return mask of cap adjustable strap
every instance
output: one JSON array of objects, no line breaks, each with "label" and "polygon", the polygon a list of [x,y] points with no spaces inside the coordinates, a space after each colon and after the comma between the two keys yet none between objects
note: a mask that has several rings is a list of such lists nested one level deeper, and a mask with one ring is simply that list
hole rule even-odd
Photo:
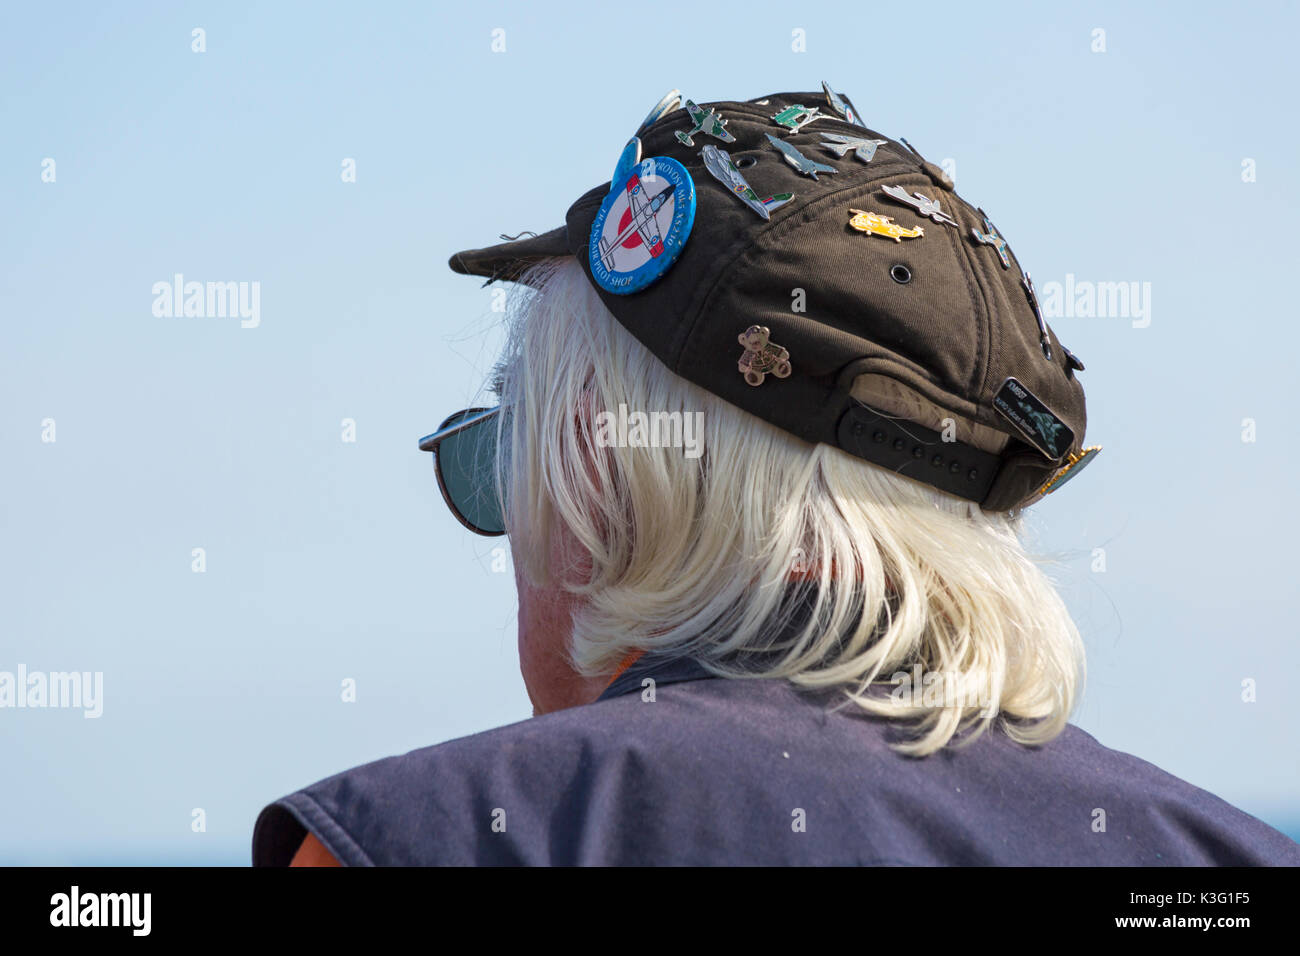
[{"label": "cap adjustable strap", "polygon": [[906,477],[923,482],[955,496],[978,503],[984,501],[997,475],[1001,460],[998,456],[959,441],[944,441],[938,431],[910,422],[885,416],[866,406],[856,405],[849,408],[841,418],[837,431],[838,444],[842,450]]}]

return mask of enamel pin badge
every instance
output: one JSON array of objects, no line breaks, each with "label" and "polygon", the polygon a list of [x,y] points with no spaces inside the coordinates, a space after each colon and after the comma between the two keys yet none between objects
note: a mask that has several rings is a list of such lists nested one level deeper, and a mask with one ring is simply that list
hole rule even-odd
[{"label": "enamel pin badge", "polygon": [[770,341],[770,331],[767,326],[752,325],[737,338],[745,350],[738,362],[738,367],[747,384],[756,387],[762,384],[769,373],[780,379],[789,377],[792,371],[789,353],[786,349]]},{"label": "enamel pin badge", "polygon": [[886,140],[855,137],[838,134],[822,133],[823,141],[820,145],[839,156],[843,157],[852,151],[857,158],[865,163],[869,163],[874,157],[878,146],[886,144]]},{"label": "enamel pin badge", "polygon": [[1102,446],[1091,446],[1078,453],[1070,452],[1066,464],[1055,473],[1052,478],[1040,488],[1038,493],[1045,496],[1057,490],[1070,479],[1076,476],[1102,450]]},{"label": "enamel pin badge", "polygon": [[993,246],[998,254],[1004,269],[1010,269],[1010,262],[1007,243],[999,234],[987,216],[985,214],[984,223],[987,233],[982,233],[976,228],[972,227],[972,233],[975,240],[981,243]]},{"label": "enamel pin badge", "polygon": [[1074,434],[1071,428],[1051,411],[1045,404],[1014,377],[1008,377],[993,398],[994,409],[1001,414],[1017,428],[1028,442],[1050,459],[1060,460],[1074,443]]},{"label": "enamel pin badge", "polygon": [[693,137],[697,134],[706,134],[727,143],[735,143],[735,137],[725,129],[727,121],[711,108],[707,111],[687,99],[683,105],[692,120],[692,128],[685,132],[677,131],[675,135],[678,141],[689,147],[694,147]]},{"label": "enamel pin badge", "polygon": [[892,218],[878,213],[854,209],[849,209],[853,215],[848,224],[851,228],[866,233],[894,239],[898,243],[903,238],[915,238],[924,236],[923,227],[908,228],[895,223]]},{"label": "enamel pin badge", "polygon": [[1046,359],[1051,360],[1052,356],[1049,333],[1038,299],[1036,291],[1029,273],[1025,272],[1023,276],[1022,283],[1034,312],[1040,335],[1040,345]]},{"label": "enamel pin badge", "polygon": [[955,226],[959,226],[957,222],[941,210],[939,200],[931,199],[916,191],[909,195],[905,189],[896,185],[887,185],[882,187],[882,192],[898,202],[912,206],[918,211],[921,216],[930,218],[935,222]]},{"label": "enamel pin badge", "polygon": [[770,134],[765,134],[770,143],[780,152],[788,163],[799,172],[816,180],[818,172],[829,173],[835,173],[839,170],[827,164],[820,163],[806,156],[793,145]]},{"label": "enamel pin badge", "polygon": [[826,81],[822,81],[822,86],[827,98],[828,103],[832,110],[847,122],[860,126],[866,126],[845,98],[835,92]]},{"label": "enamel pin badge", "polygon": [[770,212],[790,201],[793,197],[793,193],[780,193],[761,199],[746,180],[727,152],[709,144],[701,149],[700,154],[707,170],[739,199],[753,210],[765,220],[770,219]]},{"label": "enamel pin badge", "polygon": [[620,156],[610,188],[592,224],[589,241],[589,262],[593,279],[603,289],[614,294],[625,295],[639,291],[657,280],[673,265],[689,237],[693,226],[697,201],[693,179],[682,164],[669,157],[653,157],[642,160],[640,139],[633,137]]},{"label": "enamel pin badge", "polygon": [[788,136],[798,132],[806,125],[822,117],[818,107],[807,107],[800,104],[796,104],[784,108],[771,117],[773,121],[789,130]]}]

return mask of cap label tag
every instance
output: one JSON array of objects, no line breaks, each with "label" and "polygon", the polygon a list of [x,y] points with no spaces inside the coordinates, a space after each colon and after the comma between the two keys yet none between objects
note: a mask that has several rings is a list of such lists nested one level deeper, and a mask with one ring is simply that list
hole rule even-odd
[{"label": "cap label tag", "polygon": [[993,407],[1014,425],[1031,444],[1051,459],[1060,459],[1074,443],[1074,435],[1071,429],[1048,409],[1046,405],[1013,377],[1008,377],[993,399]]},{"label": "cap label tag", "polygon": [[622,295],[637,292],[659,279],[676,261],[693,228],[697,200],[693,180],[683,164],[669,157],[652,157],[639,162],[629,170],[620,161],[616,179],[593,221],[589,241],[589,262],[593,278],[599,286],[609,292]]}]

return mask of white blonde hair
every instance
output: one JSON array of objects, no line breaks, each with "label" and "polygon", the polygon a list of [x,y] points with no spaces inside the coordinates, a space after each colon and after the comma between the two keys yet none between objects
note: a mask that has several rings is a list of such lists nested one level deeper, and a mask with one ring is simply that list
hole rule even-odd
[{"label": "white blonde hair", "polygon": [[[692,656],[717,675],[736,678],[786,678],[804,689],[836,689],[865,712],[900,721],[906,734],[898,749],[918,756],[973,739],[997,719],[1012,738],[1027,744],[1045,743],[1065,728],[1085,671],[1081,639],[1054,587],[1020,544],[1020,516],[990,512],[824,445],[810,445],[673,374],[612,317],[573,258],[536,265],[511,297],[508,343],[494,382],[503,406],[498,463],[516,569],[534,586],[563,588],[578,598],[569,653],[575,670],[589,676],[608,675],[634,650]],[[703,413],[703,456],[691,459],[678,447],[599,447],[594,416],[620,406],[648,412]],[[918,669],[963,690],[938,702],[888,691],[896,674]],[[584,558],[566,567],[553,567],[551,542],[564,531]]]}]

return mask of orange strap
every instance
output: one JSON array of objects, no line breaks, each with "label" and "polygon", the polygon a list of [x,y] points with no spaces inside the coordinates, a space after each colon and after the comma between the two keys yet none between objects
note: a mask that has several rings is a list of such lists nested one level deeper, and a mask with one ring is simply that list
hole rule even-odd
[{"label": "orange strap", "polygon": [[644,655],[645,651],[640,649],[634,649],[623,658],[610,680],[605,687],[608,688],[616,680],[633,664]]}]

